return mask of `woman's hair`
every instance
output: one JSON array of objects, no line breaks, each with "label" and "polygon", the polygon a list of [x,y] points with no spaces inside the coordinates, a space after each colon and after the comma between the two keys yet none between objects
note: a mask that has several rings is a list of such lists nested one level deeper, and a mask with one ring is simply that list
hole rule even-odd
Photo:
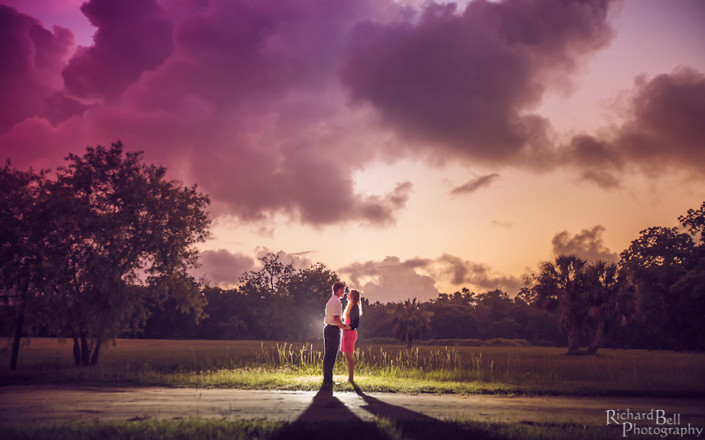
[{"label": "woman's hair", "polygon": [[348,297],[348,302],[345,309],[344,314],[345,316],[349,316],[350,308],[355,305],[357,305],[358,309],[360,315],[362,315],[362,310],[360,300],[360,293],[356,290],[350,290]]}]

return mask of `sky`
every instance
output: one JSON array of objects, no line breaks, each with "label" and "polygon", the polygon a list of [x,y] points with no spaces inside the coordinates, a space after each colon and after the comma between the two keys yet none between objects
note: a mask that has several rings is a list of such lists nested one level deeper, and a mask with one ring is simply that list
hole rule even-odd
[{"label": "sky", "polygon": [[300,269],[320,261],[372,301],[426,300],[466,287],[478,293],[499,288],[514,296],[540,263],[565,253],[612,262],[647,226],[677,226],[677,217],[705,202],[705,4],[699,0],[476,0],[453,3],[397,0],[0,0],[0,159],[10,159],[15,168],[57,168],[69,153],[81,154],[87,145],[107,145],[120,139],[128,151],[144,151],[145,162],[167,166],[169,177],[198,187],[211,197],[212,237],[201,246],[201,267],[193,273],[214,285],[232,288],[246,270],[258,270],[258,257],[272,251]]}]

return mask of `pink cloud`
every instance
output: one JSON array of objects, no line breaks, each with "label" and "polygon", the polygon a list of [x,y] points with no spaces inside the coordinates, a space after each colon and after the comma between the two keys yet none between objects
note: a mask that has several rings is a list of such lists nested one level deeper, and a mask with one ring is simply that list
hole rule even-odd
[{"label": "pink cloud", "polygon": [[58,75],[73,50],[74,38],[70,30],[57,27],[52,32],[44,28],[39,21],[12,8],[0,5],[0,77],[0,133],[6,131],[15,124],[27,118],[38,116],[44,116],[56,121],[62,120],[65,116],[79,112],[81,108],[59,94],[62,86]]},{"label": "pink cloud", "polygon": [[423,301],[436,298],[440,292],[435,287],[437,282],[453,284],[459,288],[463,286],[484,291],[499,289],[511,295],[517,294],[523,283],[520,277],[498,275],[486,265],[469,261],[453,255],[445,254],[435,259],[417,258],[402,260],[391,255],[380,261],[356,262],[339,269],[339,273],[350,280],[351,285],[360,287],[362,295],[373,301],[388,302],[401,301],[414,297]]},{"label": "pink cloud", "polygon": [[94,36],[94,44],[89,48],[80,47],[64,70],[63,75],[66,91],[71,96],[91,100],[116,100],[128,86],[137,80],[142,72],[156,68],[167,58],[173,49],[172,24],[164,18],[156,0],[91,0],[81,5],[81,10],[98,29]]},{"label": "pink cloud", "polygon": [[[631,121],[610,140],[587,136],[572,143],[557,156],[551,147],[550,122],[530,112],[539,104],[547,87],[564,85],[587,57],[608,44],[614,33],[605,19],[611,1],[520,0],[496,3],[477,0],[461,11],[449,5],[430,5],[418,15],[390,0],[256,0],[90,0],[80,8],[97,28],[93,45],[75,50],[71,30],[57,28],[50,32],[32,17],[0,5],[1,37],[0,96],[5,104],[0,111],[0,158],[10,157],[16,166],[56,167],[69,152],[81,153],[86,146],[122,140],[129,150],[144,150],[146,160],[167,166],[172,177],[195,183],[213,198],[213,213],[257,221],[279,216],[318,227],[346,221],[382,227],[392,225],[412,195],[412,183],[401,181],[388,193],[362,194],[355,190],[355,175],[374,159],[416,155],[533,167],[579,166],[584,176],[606,187],[615,186],[625,161],[667,161],[689,165],[703,161],[696,144],[702,138],[694,121],[702,120],[701,75],[688,70],[640,83]],[[390,132],[402,141],[384,142]]]},{"label": "pink cloud", "polygon": [[199,278],[203,277],[209,282],[217,286],[224,288],[230,288],[234,286],[238,283],[240,277],[247,271],[252,269],[255,263],[253,259],[245,255],[239,254],[235,254],[223,249],[215,250],[204,251],[200,253],[199,262],[201,266],[199,268],[192,270],[192,274]]},{"label": "pink cloud", "polygon": [[636,84],[636,90],[632,105],[633,114],[630,120],[621,128],[615,141],[618,147],[630,160],[661,167],[664,162],[696,169],[702,173],[705,168],[705,123],[705,74],[683,66],[668,74],[661,74],[650,80],[639,78]]},{"label": "pink cloud", "polygon": [[362,296],[373,302],[379,301],[383,303],[403,301],[407,299],[416,298],[422,302],[437,297],[439,292],[435,289],[435,281],[430,276],[418,274],[415,269],[421,264],[426,264],[415,260],[402,261],[397,257],[388,256],[382,261],[371,261],[359,263],[354,263],[339,270],[346,277],[350,277],[349,285],[360,290]]},{"label": "pink cloud", "polygon": [[568,146],[562,150],[563,161],[583,170],[583,178],[606,188],[618,187],[622,174],[628,171],[641,170],[653,175],[659,175],[670,169],[685,170],[701,178],[705,169],[705,126],[702,122],[705,118],[705,75],[691,68],[681,67],[668,74],[662,74],[650,79],[638,77],[630,96],[624,122],[598,136],[582,135],[574,137]]},{"label": "pink cloud", "polygon": [[606,228],[601,225],[597,225],[589,229],[585,229],[576,234],[572,235],[567,231],[563,231],[555,235],[552,240],[553,252],[554,256],[567,255],[575,255],[581,258],[591,261],[596,261],[600,260],[612,263],[619,261],[619,255],[609,250],[604,244],[602,234]]},{"label": "pink cloud", "polygon": [[[257,1],[172,2],[91,0],[81,8],[97,28],[93,45],[78,52],[52,72],[54,82],[66,84],[61,96],[53,96],[54,110],[64,108],[78,115],[69,120],[54,117],[47,122],[24,120],[27,112],[5,119],[7,130],[0,135],[0,150],[21,164],[48,163],[54,166],[69,152],[80,152],[85,145],[122,140],[128,149],[145,150],[146,159],[166,165],[175,176],[198,183],[214,199],[214,214],[232,214],[244,219],[259,220],[281,213],[297,221],[319,225],[348,221],[384,226],[394,222],[397,212],[404,207],[412,186],[404,181],[388,194],[361,195],[354,192],[352,175],[377,154],[366,142],[366,133],[357,130],[355,117],[344,107],[336,74],[348,30],[362,18],[391,6],[380,1],[348,0],[334,3],[322,0],[289,2]],[[65,96],[73,96],[92,106],[87,110],[76,103]]]},{"label": "pink cloud", "polygon": [[385,24],[370,22],[359,25],[353,35],[350,54],[341,74],[354,101],[371,105],[391,128],[404,137],[419,140],[415,148],[432,149],[440,157],[479,160],[497,163],[515,162],[520,158],[541,167],[548,142],[549,121],[528,112],[539,103],[548,84],[561,78],[563,84],[585,57],[608,45],[614,33],[606,19],[610,2],[601,0],[588,1],[534,0],[495,2],[475,0],[460,14],[454,4],[429,4],[418,19]]},{"label": "pink cloud", "polygon": [[491,185],[498,177],[499,179],[499,174],[495,173],[491,173],[491,174],[479,176],[472,179],[464,184],[453,189],[450,194],[454,195],[467,194],[472,193],[482,188]]}]

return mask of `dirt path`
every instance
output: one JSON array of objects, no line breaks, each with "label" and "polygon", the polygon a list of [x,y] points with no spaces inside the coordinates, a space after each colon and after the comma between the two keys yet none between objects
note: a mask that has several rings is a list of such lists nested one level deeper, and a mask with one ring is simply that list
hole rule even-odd
[{"label": "dirt path", "polygon": [[138,388],[33,386],[0,386],[0,422],[18,422],[22,423],[107,420],[156,418],[161,419],[176,419],[192,417],[227,419],[241,419],[256,418],[289,421],[371,420],[377,417],[402,418],[430,418],[442,420],[474,420],[488,422],[526,422],[577,423],[605,426],[607,410],[629,411],[633,413],[653,410],[663,410],[669,414],[681,414],[682,423],[705,427],[705,399],[620,398],[550,397],[520,397],[386,394],[382,393],[358,394],[352,391],[336,391],[332,393],[296,391],[261,391],[220,389],[164,388],[158,387]]}]

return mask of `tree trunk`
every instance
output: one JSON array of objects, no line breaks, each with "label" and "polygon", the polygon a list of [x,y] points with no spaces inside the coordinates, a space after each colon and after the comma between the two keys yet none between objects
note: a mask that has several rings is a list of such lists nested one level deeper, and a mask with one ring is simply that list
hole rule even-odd
[{"label": "tree trunk", "polygon": [[588,354],[593,355],[597,353],[601,339],[604,334],[605,329],[606,325],[606,320],[603,318],[598,321],[596,330],[592,340],[588,348]]},{"label": "tree trunk", "polygon": [[10,365],[9,366],[10,370],[16,370],[23,327],[25,315],[25,303],[23,299],[20,308],[19,313],[17,319],[13,341],[11,354]]},{"label": "tree trunk", "polygon": [[90,350],[87,338],[86,332],[81,332],[81,366],[88,366],[89,364]]},{"label": "tree trunk", "polygon": [[75,336],[73,338],[73,351],[74,361],[76,366],[80,366],[81,364],[81,351],[80,347],[79,338]]},{"label": "tree trunk", "polygon": [[568,331],[568,354],[574,354],[579,353],[580,349],[578,340],[577,329],[571,327]]},{"label": "tree trunk", "polygon": [[96,340],[95,345],[92,356],[91,357],[90,364],[91,366],[95,366],[97,364],[101,347],[102,343],[100,340]]}]

